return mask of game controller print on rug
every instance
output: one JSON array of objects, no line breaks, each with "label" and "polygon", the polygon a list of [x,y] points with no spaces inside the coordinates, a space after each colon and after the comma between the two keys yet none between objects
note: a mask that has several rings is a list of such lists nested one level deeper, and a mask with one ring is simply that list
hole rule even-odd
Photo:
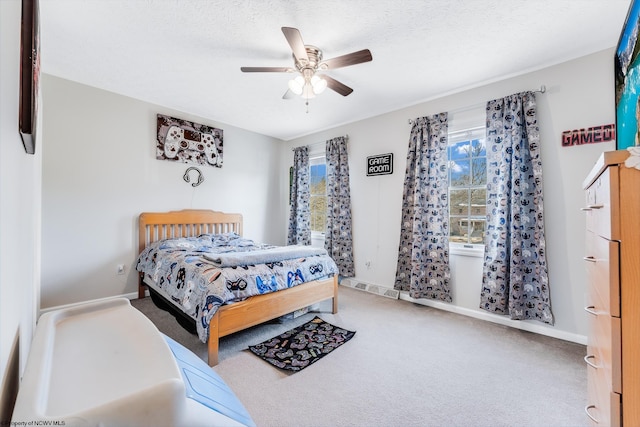
[{"label": "game controller print on rug", "polygon": [[313,320],[307,323],[259,344],[249,347],[250,351],[278,368],[289,371],[297,372],[309,366],[347,342],[355,335],[355,331],[349,331],[331,324],[316,316]]}]

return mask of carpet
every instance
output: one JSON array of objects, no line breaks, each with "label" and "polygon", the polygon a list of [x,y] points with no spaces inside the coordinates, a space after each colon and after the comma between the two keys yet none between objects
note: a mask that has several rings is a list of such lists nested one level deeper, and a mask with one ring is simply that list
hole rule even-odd
[{"label": "carpet", "polygon": [[333,325],[316,316],[313,320],[273,338],[256,345],[249,346],[250,351],[276,367],[284,370],[296,372],[301,370],[316,362],[351,339],[356,333]]}]

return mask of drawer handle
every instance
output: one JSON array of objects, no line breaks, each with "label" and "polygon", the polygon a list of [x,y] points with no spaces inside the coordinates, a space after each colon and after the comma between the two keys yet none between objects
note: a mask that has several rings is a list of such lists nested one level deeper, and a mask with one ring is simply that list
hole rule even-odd
[{"label": "drawer handle", "polygon": [[588,307],[584,307],[584,310],[590,314],[596,316],[599,314],[594,310],[595,308],[595,306],[586,306]]},{"label": "drawer handle", "polygon": [[584,259],[583,260],[590,262],[594,262],[593,263],[597,262],[596,258],[592,256],[586,256],[582,258]]},{"label": "drawer handle", "polygon": [[595,356],[593,355],[586,355],[584,358],[585,363],[591,367],[595,369],[599,369],[599,366],[598,366],[590,361],[589,359],[594,358],[595,360]]},{"label": "drawer handle", "polygon": [[589,405],[585,407],[585,411],[587,415],[590,419],[596,423],[599,423],[599,421],[594,417],[590,414],[589,410],[591,409],[595,409],[597,407],[594,405]]},{"label": "drawer handle", "polygon": [[604,208],[604,205],[602,204],[599,204],[595,205],[586,205],[588,206],[580,209],[583,211],[588,211],[600,209]]}]

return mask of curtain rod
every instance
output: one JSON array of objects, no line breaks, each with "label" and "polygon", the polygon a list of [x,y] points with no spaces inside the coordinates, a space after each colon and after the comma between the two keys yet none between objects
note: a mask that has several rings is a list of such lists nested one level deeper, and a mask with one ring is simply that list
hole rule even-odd
[{"label": "curtain rod", "polygon": [[[322,144],[326,144],[326,140],[325,142],[318,142],[306,145],[309,147],[316,146]],[[344,136],[347,142],[348,142],[349,136],[348,134],[344,134],[346,135]],[[295,149],[300,147],[302,146],[297,146],[299,147],[292,147],[292,151],[295,151]]]},{"label": "curtain rod", "polygon": [[546,91],[546,87],[545,85],[541,85],[539,89],[533,91],[534,93],[538,92],[541,93],[545,93]]},{"label": "curtain rod", "polygon": [[[532,91],[530,92],[537,93],[545,93],[546,91],[546,87],[545,85],[541,85],[540,88]],[[414,120],[412,119],[408,119],[408,123],[411,124],[415,123],[414,122]],[[454,110],[453,112],[457,111],[461,111],[459,110]]]}]

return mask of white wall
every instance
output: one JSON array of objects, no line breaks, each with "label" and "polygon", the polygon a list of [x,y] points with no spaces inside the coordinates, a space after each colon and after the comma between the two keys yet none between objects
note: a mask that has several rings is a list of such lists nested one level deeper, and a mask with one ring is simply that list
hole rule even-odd
[{"label": "white wall", "polygon": [[[226,125],[48,75],[42,77],[44,103],[52,107],[44,120],[43,165],[42,308],[131,293],[137,291],[137,278],[134,263],[137,252],[137,216],[143,211],[162,211],[192,208],[242,213],[244,217],[244,234],[258,241],[279,244],[285,243],[282,231],[271,225],[280,223],[283,213],[277,208],[282,195],[277,184],[279,176],[278,140]],[[223,168],[200,167],[206,180],[196,189],[182,179],[188,164],[157,160],[155,156],[156,136],[156,117],[158,113],[222,128],[224,132]],[[123,277],[116,274],[117,264],[126,264],[126,273]]]},{"label": "white wall", "polygon": [[[366,120],[317,133],[284,144],[281,153],[284,166],[292,164],[292,147],[321,142],[333,137],[348,134],[351,182],[354,248],[356,280],[391,287],[394,283],[399,237],[403,184],[410,127],[407,120],[446,111],[454,112],[485,103],[490,100],[526,90],[534,90],[545,84],[547,93],[537,95],[538,113],[541,132],[544,179],[545,222],[552,309],[555,316],[555,326],[548,327],[536,321],[504,322],[511,325],[579,342],[585,342],[587,327],[583,309],[586,277],[582,259],[584,244],[584,218],[580,210],[583,205],[582,182],[601,152],[615,149],[614,142],[566,148],[561,146],[562,131],[598,125],[614,123],[613,66],[613,49],[572,61],[457,93]],[[452,255],[452,304],[434,304],[445,309],[502,322],[505,317],[492,315],[478,309],[482,270],[482,259]],[[390,152],[394,153],[394,174],[385,176],[366,177],[365,160],[367,156]],[[286,189],[287,179],[283,175],[279,183]],[[288,200],[283,196],[282,205],[286,207]],[[364,265],[371,260],[370,269]]]},{"label": "white wall", "polygon": [[15,398],[17,376],[23,371],[29,349],[37,312],[40,263],[40,178],[42,157],[39,137],[36,143],[36,155],[29,155],[25,153],[18,130],[21,1],[16,0],[2,0],[0,6],[0,118],[0,267],[0,423],[8,425],[10,399]]}]

